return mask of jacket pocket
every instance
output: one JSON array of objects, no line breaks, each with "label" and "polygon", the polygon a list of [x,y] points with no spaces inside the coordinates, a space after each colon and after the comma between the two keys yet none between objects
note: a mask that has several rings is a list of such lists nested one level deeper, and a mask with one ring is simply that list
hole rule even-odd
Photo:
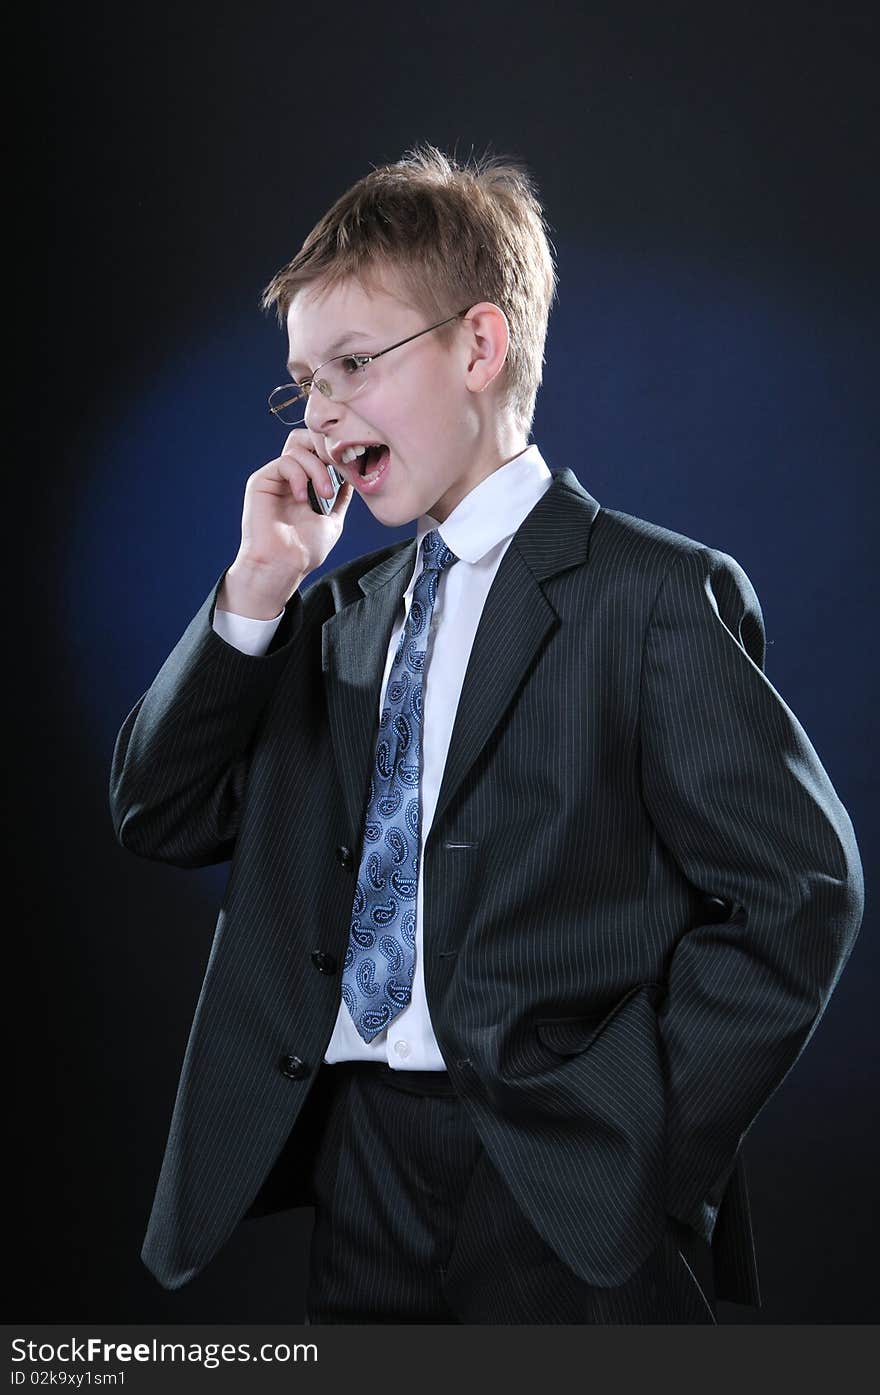
[{"label": "jacket pocket", "polygon": [[647,991],[654,1006],[660,1002],[666,991],[663,983],[649,982],[635,985],[630,989],[604,1013],[572,1017],[537,1020],[534,1025],[537,1036],[542,1045],[559,1055],[565,1057],[578,1055],[590,1046],[626,1004],[638,993]]}]

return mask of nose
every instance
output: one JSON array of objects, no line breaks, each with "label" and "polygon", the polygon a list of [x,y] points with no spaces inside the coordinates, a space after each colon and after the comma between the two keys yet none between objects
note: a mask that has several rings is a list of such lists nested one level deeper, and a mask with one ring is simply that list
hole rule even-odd
[{"label": "nose", "polygon": [[317,434],[326,434],[330,427],[336,424],[339,404],[332,401],[318,391],[313,391],[308,395],[304,416],[304,423],[307,428]]}]

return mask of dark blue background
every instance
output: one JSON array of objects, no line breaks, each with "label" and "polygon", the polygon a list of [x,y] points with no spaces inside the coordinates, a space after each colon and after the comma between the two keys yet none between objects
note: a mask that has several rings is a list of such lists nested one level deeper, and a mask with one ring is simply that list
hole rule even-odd
[{"label": "dark blue background", "polygon": [[[766,1304],[760,1315],[723,1306],[724,1321],[851,1322],[875,1320],[877,980],[871,893],[876,844],[874,583],[877,437],[877,33],[867,10],[740,8],[723,19],[696,6],[605,5],[571,19],[560,9],[455,2],[430,15],[398,3],[301,11],[274,3],[154,8],[145,21],[93,3],[53,16],[45,30],[51,74],[49,297],[39,350],[50,403],[32,425],[43,468],[23,472],[12,607],[31,671],[12,755],[22,782],[10,842],[21,907],[12,938],[22,957],[21,1027],[13,1038],[22,1127],[21,1268],[28,1272],[14,1316],[50,1321],[299,1321],[309,1216],[297,1214],[247,1225],[202,1276],[177,1295],[165,1294],[139,1265],[138,1253],[225,871],[186,873],[137,861],[114,844],[105,801],[114,733],[235,551],[246,475],[277,453],[284,434],[264,410],[267,391],[283,378],[284,338],[258,308],[259,290],[345,186],[417,140],[522,157],[535,174],[557,246],[560,283],[533,435],[551,468],[570,467],[602,504],[643,516],[733,554],[747,570],[764,605],[768,676],[803,723],[853,819],[865,859],[869,901],[863,935],[812,1044],[753,1128],[748,1153]],[[356,499],[330,565],[391,540]]]}]

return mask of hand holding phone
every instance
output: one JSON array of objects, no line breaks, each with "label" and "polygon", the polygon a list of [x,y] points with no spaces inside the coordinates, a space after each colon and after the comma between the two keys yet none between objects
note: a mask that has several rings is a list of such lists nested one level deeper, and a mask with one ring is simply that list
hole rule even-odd
[{"label": "hand holding phone", "polygon": [[273,618],[281,610],[307,575],[321,565],[341,535],[345,514],[354,490],[317,450],[309,430],[291,430],[280,456],[252,474],[247,482],[242,517],[241,543],[237,557],[226,575],[222,608],[258,618]]}]

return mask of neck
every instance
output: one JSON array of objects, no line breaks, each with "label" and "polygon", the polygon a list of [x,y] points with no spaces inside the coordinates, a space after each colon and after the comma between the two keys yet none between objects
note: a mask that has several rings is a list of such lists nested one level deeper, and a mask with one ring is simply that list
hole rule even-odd
[{"label": "neck", "polygon": [[444,522],[461,500],[486,478],[525,451],[529,444],[526,434],[519,428],[509,423],[495,421],[491,432],[481,433],[475,438],[470,467],[454,488],[446,493],[428,512],[440,523]]}]

